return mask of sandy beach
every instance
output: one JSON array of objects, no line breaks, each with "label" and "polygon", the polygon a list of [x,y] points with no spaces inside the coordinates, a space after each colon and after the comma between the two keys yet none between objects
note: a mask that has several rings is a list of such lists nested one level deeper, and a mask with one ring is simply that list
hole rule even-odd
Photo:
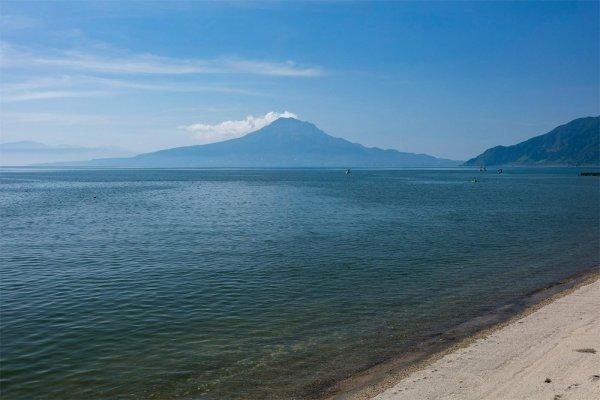
[{"label": "sandy beach", "polygon": [[514,319],[509,323],[476,338],[406,376],[383,392],[371,398],[379,400],[426,399],[600,399],[600,281],[595,277],[572,291],[547,302]]}]

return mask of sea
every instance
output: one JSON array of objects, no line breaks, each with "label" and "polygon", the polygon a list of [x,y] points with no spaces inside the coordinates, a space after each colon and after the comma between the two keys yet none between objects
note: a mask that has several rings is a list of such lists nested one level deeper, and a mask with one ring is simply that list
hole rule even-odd
[{"label": "sea", "polygon": [[336,382],[410,351],[413,346],[560,280],[600,265],[600,178],[582,176],[578,168],[506,168],[502,174],[469,169],[369,170],[319,169],[224,170],[180,169],[63,169],[3,168],[0,172],[0,377],[2,399],[313,399]]}]

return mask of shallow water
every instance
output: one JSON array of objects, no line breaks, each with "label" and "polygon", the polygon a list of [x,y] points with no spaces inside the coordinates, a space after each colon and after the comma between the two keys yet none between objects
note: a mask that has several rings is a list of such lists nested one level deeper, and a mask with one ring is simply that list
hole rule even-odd
[{"label": "shallow water", "polygon": [[578,169],[513,169],[501,175],[461,170],[354,171],[350,176],[335,170],[52,170],[3,169],[0,173],[0,268],[2,397],[6,399],[156,399],[297,398],[377,361],[404,351],[408,343],[493,309],[497,305],[576,272],[599,265],[599,178],[577,176]]}]

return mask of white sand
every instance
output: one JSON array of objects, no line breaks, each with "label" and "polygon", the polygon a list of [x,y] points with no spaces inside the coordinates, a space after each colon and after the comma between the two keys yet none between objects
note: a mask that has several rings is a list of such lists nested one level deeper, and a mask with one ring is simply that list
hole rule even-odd
[{"label": "white sand", "polygon": [[[504,399],[508,400],[533,399],[561,400],[568,399],[600,399],[600,280],[595,280],[519,319],[485,337],[446,355],[421,370],[414,372],[374,398],[378,400],[473,399]],[[579,351],[583,349],[594,349],[596,353]]]}]

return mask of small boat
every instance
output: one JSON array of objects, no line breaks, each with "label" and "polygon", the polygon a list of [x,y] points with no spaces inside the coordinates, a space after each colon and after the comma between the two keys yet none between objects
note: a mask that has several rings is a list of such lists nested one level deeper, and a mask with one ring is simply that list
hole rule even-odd
[{"label": "small boat", "polygon": [[351,174],[351,170],[348,168],[345,173],[346,175],[350,175]]}]

